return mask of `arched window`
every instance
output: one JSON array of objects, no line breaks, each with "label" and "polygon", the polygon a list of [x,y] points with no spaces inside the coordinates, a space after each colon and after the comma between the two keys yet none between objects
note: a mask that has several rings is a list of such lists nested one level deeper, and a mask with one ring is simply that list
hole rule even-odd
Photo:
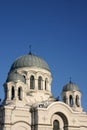
[{"label": "arched window", "polygon": [[38,90],[41,90],[42,88],[42,78],[43,77],[39,76],[38,81]]},{"label": "arched window", "polygon": [[58,120],[54,120],[53,125],[53,130],[59,130],[60,128],[59,129],[60,125],[59,127],[59,121]]},{"label": "arched window", "polygon": [[30,79],[30,89],[34,89],[35,87],[35,81],[34,76],[31,76]]},{"label": "arched window", "polygon": [[8,94],[8,90],[7,87],[4,88],[5,92],[5,99],[7,99],[7,95],[8,95],[7,92]]},{"label": "arched window", "polygon": [[70,96],[70,105],[72,108],[73,104],[73,98],[71,94]]},{"label": "arched window", "polygon": [[45,82],[45,90],[47,90],[47,85],[48,81],[46,77]]},{"label": "arched window", "polygon": [[22,100],[22,88],[20,86],[18,89],[18,99],[21,100]]},{"label": "arched window", "polygon": [[15,94],[14,87],[15,86],[12,86],[11,93],[11,100],[13,100]]},{"label": "arched window", "polygon": [[66,96],[63,97],[63,102],[66,103]]},{"label": "arched window", "polygon": [[80,96],[76,95],[76,104],[78,108],[79,106],[79,97]]}]

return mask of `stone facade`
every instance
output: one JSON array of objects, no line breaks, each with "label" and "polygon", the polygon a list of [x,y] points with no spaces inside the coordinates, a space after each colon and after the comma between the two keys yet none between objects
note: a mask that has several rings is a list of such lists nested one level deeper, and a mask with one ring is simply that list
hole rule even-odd
[{"label": "stone facade", "polygon": [[0,107],[0,130],[87,130],[87,116],[86,112],[84,112],[82,107],[81,104],[81,93],[79,89],[75,84],[70,81],[68,84],[63,87],[62,96],[62,101],[58,101],[52,97],[51,88],[52,77],[51,73],[47,64],[45,61],[38,57],[30,53],[26,56],[19,58],[13,63],[11,68],[8,74],[6,82],[4,83],[5,97],[4,101]]}]

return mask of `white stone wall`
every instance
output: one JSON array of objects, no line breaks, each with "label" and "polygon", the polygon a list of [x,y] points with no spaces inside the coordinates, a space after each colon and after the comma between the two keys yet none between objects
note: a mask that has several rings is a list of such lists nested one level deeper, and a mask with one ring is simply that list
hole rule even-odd
[{"label": "white stone wall", "polygon": [[[72,110],[69,106],[61,102],[56,102],[52,103],[48,108],[38,108],[37,110],[38,116],[37,114],[38,118],[38,124],[40,124],[38,125],[43,124],[44,127],[47,126],[47,125],[51,127],[48,129],[53,129],[53,122],[54,120],[58,120],[60,124],[60,129],[63,130],[63,128],[65,125],[63,124],[67,123],[68,127],[68,129],[66,126],[66,130],[81,130],[81,127],[84,126],[83,128],[85,128],[83,129],[87,128],[87,117],[86,113],[82,112],[83,113],[79,112],[76,112]],[[40,129],[41,126],[39,126],[39,129]],[[42,129],[46,130],[44,128]]]},{"label": "white stone wall", "polygon": [[[76,95],[80,95],[79,96],[81,99],[81,94],[80,92],[70,93],[71,92],[63,93],[62,96],[66,96],[67,98],[66,104],[62,102],[58,101],[55,101],[54,98],[50,98],[52,97],[51,89],[51,85],[52,79],[51,72],[48,71],[43,69],[32,67],[24,67],[26,68],[21,68],[16,70],[17,72],[25,77],[26,83],[23,83],[23,82],[19,80],[16,82],[10,82],[5,84],[4,87],[6,88],[7,86],[7,91],[5,91],[6,98],[4,102],[3,109],[4,110],[0,111],[0,121],[4,124],[2,128],[2,126],[0,126],[0,130],[53,130],[53,123],[55,120],[59,121],[59,124],[60,130],[87,130],[87,114],[82,111],[81,102],[79,102],[80,104],[80,109],[76,107],[75,106],[75,99],[74,102],[73,110],[70,106],[69,101],[69,95],[72,94],[74,99]],[[31,75],[33,75],[35,79],[35,88],[31,90],[30,87],[30,79]],[[22,88],[22,100],[19,100],[18,97],[18,89],[20,85]],[[42,79],[42,83],[41,90],[38,90],[38,77],[41,76],[43,80]],[[15,92],[13,100],[11,98],[11,90],[12,86],[14,86],[14,90]],[[45,87],[45,79],[47,79],[47,86],[45,90]],[[63,128],[66,127],[65,129]],[[2,114],[3,112],[3,116]]]}]

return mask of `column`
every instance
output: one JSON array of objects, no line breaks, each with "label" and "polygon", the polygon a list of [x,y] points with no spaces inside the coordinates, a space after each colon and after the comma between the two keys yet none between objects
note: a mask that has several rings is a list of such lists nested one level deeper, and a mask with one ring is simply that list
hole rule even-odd
[{"label": "column", "polygon": [[73,97],[73,106],[77,106],[76,105],[75,99],[76,100],[74,95]]},{"label": "column", "polygon": [[38,90],[38,79],[35,79],[35,90]]},{"label": "column", "polygon": [[7,100],[11,100],[11,87],[10,89],[7,85],[7,93],[6,91],[7,96]]},{"label": "column", "polygon": [[18,90],[19,89],[15,88],[15,92],[14,99],[17,100],[18,100]]},{"label": "column", "polygon": [[42,84],[42,89],[45,90],[45,81],[43,79]]},{"label": "column", "polygon": [[26,89],[30,90],[30,79],[27,78],[26,81],[27,86],[28,84],[28,88]]}]

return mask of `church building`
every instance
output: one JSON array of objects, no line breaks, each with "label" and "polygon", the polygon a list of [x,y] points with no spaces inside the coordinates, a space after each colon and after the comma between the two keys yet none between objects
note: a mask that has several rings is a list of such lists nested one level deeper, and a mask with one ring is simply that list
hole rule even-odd
[{"label": "church building", "polygon": [[51,90],[52,76],[51,71],[47,63],[41,58],[35,55],[30,52],[30,53],[20,57],[15,60],[11,66],[11,67],[8,73],[7,78],[4,84],[4,89],[5,97],[0,108],[0,130],[87,130],[87,116],[86,111],[85,113],[81,104],[81,96],[82,96],[81,92],[79,88],[76,84],[71,81],[65,85],[64,86],[61,93],[62,101],[56,100],[53,96],[51,92]]}]

